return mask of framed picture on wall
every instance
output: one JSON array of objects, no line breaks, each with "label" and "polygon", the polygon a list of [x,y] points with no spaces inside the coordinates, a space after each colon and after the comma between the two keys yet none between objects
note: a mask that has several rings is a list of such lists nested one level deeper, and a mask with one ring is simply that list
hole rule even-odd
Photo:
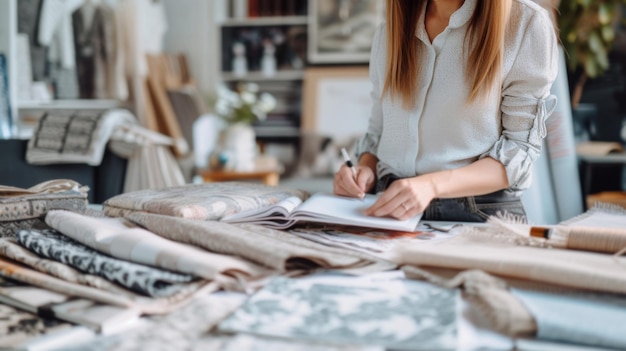
[{"label": "framed picture on wall", "polygon": [[310,0],[309,5],[310,18],[308,36],[308,60],[313,63],[365,63],[369,61],[369,57],[373,35],[377,27],[384,20],[384,1],[380,0]]},{"label": "framed picture on wall", "polygon": [[343,66],[339,67],[313,67],[305,69],[303,99],[302,130],[330,137],[336,141],[343,142],[363,135],[367,130],[372,104],[371,92],[372,88],[367,66],[358,66],[348,67]]}]

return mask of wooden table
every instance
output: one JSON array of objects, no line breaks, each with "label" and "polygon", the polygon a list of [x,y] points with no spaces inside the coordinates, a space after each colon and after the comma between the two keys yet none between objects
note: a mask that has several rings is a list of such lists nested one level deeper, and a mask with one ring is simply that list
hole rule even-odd
[{"label": "wooden table", "polygon": [[265,155],[261,155],[256,158],[253,169],[249,171],[239,171],[223,169],[206,169],[199,171],[199,175],[202,177],[204,182],[238,181],[239,180],[260,180],[263,184],[273,186],[278,185],[282,167],[275,157]]},{"label": "wooden table", "polygon": [[205,182],[237,181],[238,180],[253,180],[257,179],[266,185],[276,186],[279,182],[280,173],[278,169],[254,170],[247,172],[243,172],[223,170],[211,170],[209,169],[200,171],[201,176]]}]

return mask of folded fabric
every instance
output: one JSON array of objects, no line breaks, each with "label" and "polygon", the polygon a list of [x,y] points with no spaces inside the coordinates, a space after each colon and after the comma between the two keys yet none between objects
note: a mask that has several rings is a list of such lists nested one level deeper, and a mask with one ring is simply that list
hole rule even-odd
[{"label": "folded fabric", "polygon": [[151,189],[124,193],[111,198],[104,202],[104,211],[107,216],[116,217],[124,217],[133,212],[139,211],[198,220],[205,220],[210,221],[219,220],[224,216],[245,211],[269,207],[289,197],[296,196],[302,199],[307,198],[309,194],[304,191],[256,184],[237,182],[220,182],[216,183],[193,184],[156,190]]},{"label": "folded fabric", "polygon": [[47,230],[39,231],[32,230],[28,231],[19,231],[18,236],[18,242],[25,247],[41,256],[67,264],[87,273],[96,274],[141,294],[154,297],[160,297],[172,295],[185,288],[184,284],[193,280],[193,276],[180,274],[121,260],[104,255],[81,244],[53,230]]},{"label": "folded fabric", "polygon": [[212,253],[199,248],[166,239],[148,231],[120,218],[96,218],[65,211],[50,211],[46,217],[47,224],[65,235],[97,251],[120,259],[139,263],[177,272],[190,274],[218,282],[221,286],[231,289],[242,289],[241,283],[270,275],[272,271],[246,260],[236,257]]},{"label": "folded fabric", "polygon": [[113,109],[102,112],[97,110],[55,111],[46,112],[40,119],[32,137],[29,141],[26,153],[26,161],[31,164],[84,163],[94,166],[99,165],[102,161],[105,147],[111,136],[115,127],[122,124],[137,124],[136,120],[130,111],[120,109]]},{"label": "folded fabric", "polygon": [[0,257],[0,276],[64,294],[118,306],[135,307],[145,314],[159,314],[171,312],[190,302],[194,296],[214,291],[218,288],[216,283],[204,281],[198,281],[189,283],[186,290],[166,298],[158,299],[152,299],[144,297],[133,298],[122,294],[117,294],[91,287],[69,282],[13,263]]},{"label": "folded fabric", "polygon": [[[525,305],[532,314],[537,324],[537,338],[572,343],[620,349],[626,349],[626,335],[623,330],[626,322],[626,297],[616,295],[585,293],[581,292],[575,293],[554,293],[533,291],[518,289],[512,289],[512,293]],[[593,321],[587,323],[580,321]]]},{"label": "folded fabric", "polygon": [[124,193],[146,189],[158,189],[184,185],[186,182],[180,166],[172,152],[172,147],[179,150],[187,147],[186,144],[180,145],[175,142],[180,139],[174,139],[167,136],[138,125],[124,125],[117,127],[108,146],[116,154],[128,160],[125,177]]},{"label": "folded fabric", "polygon": [[50,228],[44,223],[46,222],[42,219],[37,218],[33,219],[19,220],[14,221],[4,222],[0,222],[0,238],[4,238],[15,239],[17,234],[20,230],[41,229],[46,229]]},{"label": "folded fabric", "polygon": [[56,261],[40,257],[12,240],[0,239],[0,256],[5,257],[14,261],[25,265],[40,272],[49,274],[52,276],[74,283],[89,286],[114,293],[126,295],[134,297],[140,296],[102,277],[95,275],[83,273],[63,263]]},{"label": "folded fabric", "polygon": [[461,272],[436,269],[425,269],[412,266],[403,266],[402,269],[408,279],[415,279],[424,280],[445,288],[460,288],[464,291],[463,298],[468,302],[469,310],[465,313],[474,325],[506,335],[513,338],[534,336],[537,331],[537,325],[532,315],[522,302],[509,291],[507,282],[479,270],[470,270]]},{"label": "folded fabric", "polygon": [[44,182],[27,189],[9,186],[0,185],[0,222],[7,222],[28,219],[38,218],[44,215],[50,210],[57,209],[61,209],[79,212],[84,212],[87,206],[87,193],[89,189],[72,180],[58,179]]},{"label": "folded fabric", "polygon": [[[285,271],[290,269],[331,268],[353,268],[371,265],[383,261],[367,255],[354,252],[350,250],[333,248],[307,240],[285,232],[248,224],[236,225],[220,222],[192,220],[181,218],[137,212],[129,215],[128,219],[163,237],[180,242],[196,245],[211,251],[243,257],[280,271]],[[392,269],[395,265],[382,263],[380,269]]]},{"label": "folded fabric", "polygon": [[626,293],[626,272],[623,268],[626,263],[626,258],[604,254],[581,251],[525,246],[524,238],[514,234],[503,232],[499,234],[493,232],[493,227],[464,227],[454,237],[433,242],[408,243],[394,247],[394,261],[400,264],[406,264],[424,267],[438,267],[462,270],[471,269],[479,269],[500,276],[517,278],[574,288],[617,293]]},{"label": "folded fabric", "polygon": [[88,201],[87,196],[88,188],[72,180],[62,179],[57,179],[44,182],[27,189],[4,185],[0,185],[0,238],[15,238],[16,233],[20,230],[29,229],[43,229],[48,227],[43,221],[43,217],[49,210],[62,209],[81,213],[86,210]]}]

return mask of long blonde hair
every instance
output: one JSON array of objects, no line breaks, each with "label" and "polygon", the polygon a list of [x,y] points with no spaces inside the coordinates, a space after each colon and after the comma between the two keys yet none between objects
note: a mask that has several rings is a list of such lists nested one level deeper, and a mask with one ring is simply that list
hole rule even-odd
[{"label": "long blonde hair", "polygon": [[[404,108],[414,107],[418,87],[417,82],[420,72],[419,62],[420,54],[418,40],[415,34],[419,17],[424,4],[427,0],[387,0],[386,6],[387,52],[386,73],[383,94],[388,93],[393,97],[400,97]],[[471,45],[467,64],[466,79],[470,86],[468,102],[474,101],[482,96],[486,96],[494,84],[498,84],[501,77],[505,29],[507,24],[511,6],[511,0],[477,0],[475,10],[471,18],[466,42]]]}]

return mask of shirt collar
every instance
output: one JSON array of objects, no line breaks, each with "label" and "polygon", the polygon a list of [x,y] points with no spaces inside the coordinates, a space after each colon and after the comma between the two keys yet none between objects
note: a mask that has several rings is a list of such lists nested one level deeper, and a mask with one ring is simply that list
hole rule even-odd
[{"label": "shirt collar", "polygon": [[[463,26],[468,23],[472,16],[476,7],[476,0],[465,0],[462,6],[457,10],[453,13],[449,21],[448,28],[459,28]],[[425,29],[425,16],[426,8],[428,1],[424,1],[422,7],[420,16],[418,20],[418,25],[416,31],[416,36],[420,39],[426,42],[429,42],[428,36]]]},{"label": "shirt collar", "polygon": [[453,28],[458,28],[468,23],[472,16],[475,10],[476,6],[476,0],[465,0],[462,6],[456,11],[452,15],[450,19],[448,27]]}]

